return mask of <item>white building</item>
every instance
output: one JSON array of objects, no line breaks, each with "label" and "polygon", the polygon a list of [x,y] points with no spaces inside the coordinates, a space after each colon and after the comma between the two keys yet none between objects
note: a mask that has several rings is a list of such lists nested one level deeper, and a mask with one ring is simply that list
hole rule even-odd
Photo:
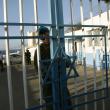
[{"label": "white building", "polygon": [[[28,39],[28,48],[32,47],[36,45],[36,41],[38,40],[31,38],[33,39]],[[33,31],[34,32],[27,32],[27,36],[32,36],[32,37],[37,35],[37,33]]]},{"label": "white building", "polygon": [[[104,51],[104,38],[103,38],[99,36],[100,37],[96,37],[92,38],[92,37],[85,38],[84,42],[83,39],[78,41],[76,39],[75,42],[77,42],[77,52],[78,60],[82,60],[84,56],[85,57],[86,57],[87,66],[88,65],[93,65],[93,61],[94,57],[96,61],[96,65],[97,67],[100,66],[101,60],[103,59]],[[92,19],[88,19],[84,21],[84,25],[103,25],[108,26],[109,29],[110,22],[108,22],[107,17],[107,12],[105,12],[101,14],[101,16],[98,15],[93,17]],[[71,31],[65,34],[67,36],[71,36],[72,34],[77,35],[98,35],[102,34],[102,31],[98,28],[84,28],[84,31],[81,30],[83,29],[76,30],[72,33]],[[67,52],[70,56],[71,55],[73,54],[72,45],[72,41],[73,43],[72,39],[66,39],[65,42],[66,42],[65,44],[66,54]],[[110,30],[108,29],[107,45],[107,54],[110,56]],[[95,48],[93,50],[93,44]],[[94,40],[94,44],[93,42]],[[110,11],[109,12],[110,14]],[[95,53],[95,56],[94,55]],[[108,62],[109,64],[109,61]]]},{"label": "white building", "polygon": [[[29,49],[29,50],[31,54],[31,61],[35,60],[34,59],[34,54],[36,47],[37,43],[37,39],[35,39],[31,38],[33,39],[28,39],[28,45],[25,50],[28,49]],[[27,36],[33,36],[31,37],[36,36],[37,36],[37,34],[34,30],[33,32],[27,32]]]}]

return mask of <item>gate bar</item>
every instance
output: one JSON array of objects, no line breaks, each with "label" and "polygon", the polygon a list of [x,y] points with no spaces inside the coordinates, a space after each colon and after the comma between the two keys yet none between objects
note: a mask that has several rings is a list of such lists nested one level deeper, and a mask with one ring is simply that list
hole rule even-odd
[{"label": "gate bar", "polygon": [[[93,36],[92,40],[92,44],[93,54],[93,68],[94,68],[93,72],[94,72],[93,76],[94,80],[94,90],[97,90],[96,83],[96,63],[95,58],[96,60],[95,53],[96,55],[95,48],[95,40]],[[97,110],[97,104],[98,103],[94,102],[94,110]],[[96,97],[96,93],[94,93],[94,97],[96,100],[97,95]]]},{"label": "gate bar", "polygon": [[90,9],[90,13],[91,25],[93,25],[93,10],[92,6],[93,8],[92,0],[89,0]]},{"label": "gate bar", "polygon": [[[39,62],[41,59],[40,55],[41,57],[40,52],[40,48],[39,44],[40,42],[38,38],[37,40],[37,61],[38,69],[37,73],[38,71],[39,85],[39,93],[40,101],[40,105],[44,104],[43,103],[43,99],[42,90],[42,82],[41,69],[40,62]],[[36,25],[38,22],[38,5],[37,7],[38,0],[33,0],[34,8],[34,21]],[[38,26],[35,26],[35,29],[37,35]],[[44,108],[40,108],[40,110],[41,110]]]},{"label": "gate bar", "polygon": [[[61,26],[64,25],[63,12],[62,0],[55,0],[56,6],[56,12],[57,16],[56,14],[57,18],[56,16],[57,22],[58,36],[58,40],[59,46],[61,43],[64,48],[64,28],[65,27],[60,27],[61,24]],[[67,95],[67,91],[65,87],[66,84],[67,86],[67,81],[62,82],[62,81],[60,81],[60,88],[56,90],[56,91],[60,89],[60,94],[62,95],[58,96],[58,99],[56,96],[56,100],[60,99],[61,103],[61,108],[57,109],[60,110],[58,109],[62,110],[65,110],[66,109],[68,105],[67,104],[64,100],[65,98],[66,100]],[[62,61],[61,60],[60,73],[61,71],[60,78],[62,80],[62,79],[66,77],[66,66],[64,62]],[[58,78],[58,77],[59,76],[55,77]],[[59,39],[62,38],[63,38],[63,39]]]},{"label": "gate bar", "polygon": [[106,49],[107,45],[107,41],[106,37],[107,33],[106,35],[107,32],[107,28],[106,30],[104,30],[105,35],[104,39],[105,45],[104,51],[105,49],[105,57],[106,55],[105,60],[106,64],[105,62],[106,70],[106,88],[107,86],[106,92],[108,98],[109,92],[109,90],[108,79],[109,81],[108,76],[108,64],[107,60],[108,62],[107,57],[107,47]]},{"label": "gate bar", "polygon": [[[7,64],[6,62],[7,66],[7,72],[8,82],[8,86],[9,98],[9,102],[10,110],[14,110],[13,99],[12,86],[11,72],[10,62],[9,51],[9,41],[10,40],[6,39],[6,60]],[[8,13],[7,4],[7,0],[3,0],[3,4],[4,14],[4,22],[7,23],[8,23]],[[4,25],[5,37],[9,38],[7,37],[9,37],[9,32],[7,24],[5,27]]]},{"label": "gate bar", "polygon": [[[73,15],[73,4],[74,6],[73,2],[75,1],[71,0],[70,1],[70,10],[71,22],[72,26],[74,22]],[[72,54],[73,57],[75,53],[76,55],[75,44],[75,40],[74,42],[75,38],[76,37],[72,37]],[[75,95],[78,95],[77,87],[78,85],[78,78],[77,77],[73,79],[75,80],[72,82],[76,83],[74,84],[75,88]],[[74,35],[74,27],[71,27],[72,32],[72,36]],[[78,98],[75,98],[75,103],[77,106],[78,102]],[[75,110],[78,110],[78,108],[75,108]],[[74,74],[75,74],[75,73],[74,72]]]},{"label": "gate bar", "polygon": [[[57,68],[55,65],[54,68],[52,68],[51,72],[52,70],[52,75],[51,76],[53,80],[52,85],[52,89],[53,103],[54,103],[53,106],[53,110],[59,110],[58,107],[59,109],[58,98],[57,100],[58,94],[56,91],[56,87],[57,89],[56,85],[57,86],[54,81],[55,80],[57,79],[57,75],[55,71],[54,70],[54,69],[57,70]],[[52,35],[56,37],[54,38],[57,38],[57,36],[56,32],[57,34],[56,27],[55,24],[56,26],[56,4],[55,0],[50,0],[50,5],[51,13],[51,17],[50,15],[51,19],[52,25],[54,25],[55,27],[52,27]],[[56,51],[53,51],[57,49],[56,46],[57,48],[57,43],[56,39],[50,39],[50,44],[51,48],[50,46],[51,51],[50,49],[51,53],[51,59],[52,59],[56,56],[54,56],[56,53]]]},{"label": "gate bar", "polygon": [[[99,25],[102,23],[101,18],[101,12],[102,14],[101,5],[101,1],[98,0],[98,7],[99,19]],[[104,77],[104,71],[102,66],[102,85],[103,87]],[[104,100],[102,100],[102,104],[103,110],[105,110],[105,105]],[[101,49],[102,52],[102,56],[103,54],[103,46],[102,48],[103,44],[102,46],[103,39],[102,37],[101,41],[101,45],[102,51]],[[102,92],[102,96],[103,94],[105,92]],[[106,37],[105,35],[104,37]],[[101,32],[100,33],[101,35]],[[101,60],[102,60],[102,59],[101,58]]]},{"label": "gate bar", "polygon": [[[85,42],[86,39],[85,39],[82,45],[83,45],[84,53],[83,59],[84,71],[84,86],[85,84],[84,89],[85,94],[87,91],[87,77],[86,64],[86,49],[85,45],[86,47]],[[81,24],[84,25],[84,19],[83,6],[83,0],[80,0],[80,8],[81,20]],[[85,110],[88,110],[88,107],[86,103],[85,106]],[[82,27],[82,31],[84,34],[85,37],[85,31]],[[87,94],[85,97],[85,102],[87,102]]]},{"label": "gate bar", "polygon": [[[4,25],[13,26],[18,26],[22,25],[23,26],[47,26],[56,27],[56,25],[54,24],[47,24],[35,23],[37,24],[33,23],[21,23],[11,22],[5,23],[7,22],[0,22],[0,26]],[[103,27],[103,28],[108,26],[102,25],[75,25],[67,24],[63,24],[62,26],[60,23],[58,27],[60,28],[63,27]]]},{"label": "gate bar", "polygon": [[[104,38],[102,38],[100,39],[101,45],[101,49],[100,47],[101,51],[101,60],[100,58],[101,62],[102,75],[102,89],[105,85],[105,83],[104,78],[105,80],[104,75],[104,69],[102,63],[103,65],[103,53],[104,55],[103,50],[104,50],[103,47],[103,42]],[[104,99],[102,104],[103,106],[103,110],[105,110],[105,108]],[[104,91],[102,91],[102,96],[104,93]]]},{"label": "gate bar", "polygon": [[[93,56],[93,62],[94,74],[93,78],[94,76],[94,91],[96,90],[96,63],[95,58],[96,60],[95,55],[95,42],[94,37],[92,38],[92,42]],[[93,26],[93,13],[92,4],[92,0],[89,0],[90,4],[90,15],[91,23]],[[96,110],[97,108],[97,104],[98,103],[94,102],[94,109]],[[96,93],[94,92],[94,97],[96,100]],[[92,34],[93,36],[93,31],[92,30]]]},{"label": "gate bar", "polygon": [[13,26],[21,26],[19,25],[24,26],[48,26],[55,27],[57,25],[48,24],[36,23],[23,23],[11,22],[5,23],[7,22],[0,22],[0,25],[4,25]]},{"label": "gate bar", "polygon": [[[24,28],[21,24],[20,28],[21,40],[22,56],[22,64],[23,74],[23,78],[24,92],[24,98],[25,104],[25,108],[28,108],[28,98],[27,85],[26,73],[26,69],[25,56],[25,50],[24,39],[21,38],[24,36]],[[23,23],[23,0],[19,0],[19,13],[20,17],[19,15],[20,19],[20,23]]]},{"label": "gate bar", "polygon": [[[108,39],[107,43],[109,48],[108,47],[109,57],[110,55],[110,42],[109,44],[110,40],[110,10],[109,12],[110,8],[110,3],[107,3],[107,7],[106,5],[107,9],[107,16],[108,28]],[[109,61],[109,63],[110,63],[110,62]]]},{"label": "gate bar", "polygon": [[[25,39],[41,39],[41,36],[22,36],[24,37],[18,36],[10,36],[7,38],[4,37],[6,36],[0,36],[0,39],[3,39],[1,40],[6,39],[22,39],[20,38]],[[74,36],[64,36],[64,38],[73,38],[73,37],[78,38],[83,38],[84,36],[85,35],[73,35]],[[86,35],[85,36],[86,37],[100,37],[98,36],[102,37],[100,36],[104,37],[104,35]],[[59,39],[55,37],[57,36],[52,36],[46,37],[42,36],[42,38],[46,38]],[[62,39],[63,39],[63,38],[59,38]]]}]

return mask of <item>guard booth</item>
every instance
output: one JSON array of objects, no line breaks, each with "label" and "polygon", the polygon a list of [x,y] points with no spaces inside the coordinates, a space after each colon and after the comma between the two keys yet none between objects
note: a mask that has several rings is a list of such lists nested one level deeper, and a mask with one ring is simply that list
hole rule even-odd
[{"label": "guard booth", "polygon": [[[107,52],[107,26],[101,25],[84,25],[83,12],[83,7],[82,0],[80,0],[81,4],[81,24],[77,25],[73,25],[73,23],[69,24],[64,24],[63,11],[63,0],[51,0],[49,1],[50,5],[51,15],[51,24],[46,24],[38,23],[37,20],[37,0],[34,0],[34,11],[35,23],[25,23],[23,20],[23,4],[22,0],[19,0],[19,11],[20,21],[21,22],[17,23],[8,22],[7,9],[7,0],[3,0],[4,12],[4,22],[0,22],[0,26],[5,28],[4,29],[4,36],[0,36],[0,39],[6,41],[6,52],[7,70],[8,82],[9,100],[10,110],[14,110],[13,95],[12,88],[11,69],[9,53],[9,40],[12,39],[16,40],[19,39],[21,40],[22,60],[23,78],[24,94],[25,110],[45,110],[46,106],[51,105],[52,105],[53,109],[54,110],[73,110],[71,109],[79,110],[83,109],[84,110],[89,110],[91,109],[98,110],[99,106],[98,105],[98,100],[101,103],[103,110],[105,110],[105,105],[104,98],[105,100],[108,96],[108,76],[107,57],[108,53]],[[34,106],[29,107],[28,97],[26,71],[25,54],[25,45],[24,40],[27,39],[37,39],[38,43],[37,47],[35,47],[39,50],[39,43],[40,36],[26,36],[24,30],[25,32],[24,28],[29,26],[30,26],[34,27],[36,31],[41,27],[39,26],[45,26],[49,28],[50,30],[50,36],[49,36],[51,48],[51,59],[47,59],[47,61],[42,61],[44,60],[40,59],[39,52],[40,51],[37,52],[38,64],[38,79],[39,85],[37,88],[39,87],[39,103],[38,103]],[[101,64],[101,70],[99,71],[97,70],[96,65],[96,53],[97,49],[95,39],[97,38],[99,39],[101,44],[100,49],[101,56],[105,55],[105,68],[104,70]],[[42,95],[42,91],[43,85],[49,84],[51,83],[52,85],[52,96],[44,97],[48,99],[50,97],[53,99],[48,103],[44,102],[44,98]],[[40,62],[48,62],[48,60],[51,62],[49,67],[46,73],[47,73],[45,78],[43,82],[42,83],[42,79],[40,67]],[[18,26],[20,29],[20,35],[18,36],[13,36],[9,35],[9,30],[8,32],[10,26]],[[91,46],[92,44],[91,49],[91,59],[87,59],[88,55],[86,50],[89,50],[88,45],[87,45],[90,40]],[[67,68],[66,66],[66,62],[67,56],[65,55],[68,55],[71,59],[71,63]],[[72,29],[70,34],[65,34],[65,30],[68,28]],[[48,82],[47,79],[50,74],[50,70],[51,72],[51,77],[52,81]],[[91,60],[92,58],[92,64],[90,65],[87,64],[87,60]],[[94,30],[98,29],[99,33],[100,34],[96,34],[95,35]],[[80,64],[78,64],[78,56],[80,53]],[[78,29],[80,33],[81,34],[78,34],[74,31]],[[70,41],[71,39],[71,43],[66,44],[69,38]],[[74,48],[75,44],[77,47],[77,51],[75,50],[74,52]],[[68,95],[66,88],[68,88],[70,95]],[[71,100],[71,104],[69,105],[67,100]],[[91,34],[87,34],[88,29],[90,32],[91,30]],[[71,51],[72,54],[69,54],[68,51]],[[76,77],[75,75],[77,71],[78,75]],[[59,59],[59,63],[55,62]],[[102,56],[101,58],[101,62],[103,60]],[[77,44],[74,43],[76,42]],[[71,48],[68,47],[70,46]]]}]

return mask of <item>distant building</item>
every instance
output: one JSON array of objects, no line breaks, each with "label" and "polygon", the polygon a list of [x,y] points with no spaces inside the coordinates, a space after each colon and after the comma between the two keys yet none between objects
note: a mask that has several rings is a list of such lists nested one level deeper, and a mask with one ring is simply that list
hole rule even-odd
[{"label": "distant building", "polygon": [[[78,59],[78,60],[82,60],[84,56],[85,53],[86,59],[86,64],[89,65],[93,66],[94,55],[93,54],[93,38],[91,37],[88,38],[85,38],[84,42],[83,44],[83,39],[75,40],[77,47],[77,53],[76,51]],[[102,13],[100,18],[99,19],[99,15],[95,16],[91,19],[88,19],[84,21],[84,25],[99,25],[103,25],[108,26],[108,30],[107,43],[107,53],[110,57],[110,42],[109,44],[110,40],[110,24],[107,20],[107,12],[103,12],[105,13]],[[95,51],[95,55],[96,67],[99,68],[102,66],[101,61],[103,59],[104,51],[104,43],[101,44],[101,37],[95,37],[94,40]],[[72,29],[69,29],[65,35],[67,36],[71,36],[72,34],[74,35],[84,35],[82,34],[91,35],[100,35],[101,32],[99,28],[84,28],[84,32],[82,32],[82,29],[78,28],[79,29],[75,29],[73,33],[72,33]],[[74,51],[73,50],[73,45],[72,45],[74,37],[73,39],[69,38],[68,37],[65,41],[65,49],[67,54],[72,55]],[[85,42],[85,49],[84,51],[83,45]],[[108,59],[108,63],[110,63],[110,59]],[[92,20],[93,20],[93,24],[92,24]],[[103,37],[102,40],[104,41]],[[109,12],[110,14],[110,9]]]},{"label": "distant building", "polygon": [[[25,52],[27,48],[30,52],[31,54],[31,61],[35,60],[34,59],[34,54],[36,47],[37,49],[38,39],[36,38],[32,39],[34,38],[30,39],[28,39],[28,44],[26,48],[25,47]],[[27,36],[33,36],[31,37],[37,36],[37,32],[33,31],[29,32],[27,32]],[[41,44],[41,41],[40,42]]]},{"label": "distant building", "polygon": [[[37,44],[37,39],[35,39],[31,38],[33,39],[28,39],[27,44],[28,42],[27,48],[26,46],[25,50],[28,49],[29,49],[29,50],[31,54],[31,61],[33,61],[34,57],[34,52],[36,48]],[[32,32],[27,32],[27,36],[33,36],[31,37],[37,36],[37,33],[34,31],[30,31]]]},{"label": "distant building", "polygon": [[[37,39],[35,39],[31,38],[33,39],[28,39],[28,48],[35,46],[37,42]],[[34,32],[27,32],[27,36],[33,36],[31,37],[36,36],[37,36],[37,33],[33,31]]]}]

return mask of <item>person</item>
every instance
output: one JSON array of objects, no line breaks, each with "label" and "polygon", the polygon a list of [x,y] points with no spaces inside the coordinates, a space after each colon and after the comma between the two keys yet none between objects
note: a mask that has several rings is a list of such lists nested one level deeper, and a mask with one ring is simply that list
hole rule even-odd
[{"label": "person", "polygon": [[1,52],[0,53],[0,63],[1,73],[3,70],[3,56]]},{"label": "person", "polygon": [[69,67],[68,76],[70,75],[72,68],[74,72],[74,78],[79,77],[79,74],[76,69],[75,62],[77,58],[77,57],[74,53],[73,60],[72,62],[70,56],[66,55],[67,59],[66,57],[66,67]]},{"label": "person", "polygon": [[[40,29],[38,31],[38,35],[41,36],[42,43],[39,44],[39,48],[41,61],[40,60],[41,74],[43,80],[44,80],[47,73],[47,71],[50,65],[50,60],[49,62],[50,56],[50,42],[48,36],[49,38],[49,29],[45,27],[40,27]],[[50,103],[51,103],[53,99],[52,98],[53,94],[52,96],[52,84],[51,83],[45,84],[44,83],[42,90],[43,88],[43,97],[47,105],[48,104],[50,105],[46,106],[46,110],[53,110],[53,105],[49,104]],[[37,72],[38,67],[37,64],[37,50],[36,48],[34,55],[34,65]],[[48,81],[51,82],[52,80],[51,75],[50,73],[47,79],[47,83]],[[69,106],[71,103],[70,99],[68,102]],[[67,88],[68,95],[70,95],[68,90]],[[49,98],[46,98],[47,97]]]},{"label": "person", "polygon": [[29,50],[27,49],[25,53],[26,60],[27,64],[31,64],[31,54]]},{"label": "person", "polygon": [[[42,44],[41,42],[39,46],[40,50],[40,56],[41,60],[40,63],[41,65],[41,74],[43,81],[46,75],[46,73],[50,64],[50,62],[44,62],[42,63],[41,61],[46,60],[49,59],[50,59],[50,43],[48,38],[42,38],[45,36],[49,36],[49,29],[45,27],[40,27],[40,29],[38,31],[38,35],[42,37],[41,40],[42,40]],[[46,103],[47,104],[51,102],[52,101],[52,85],[50,84],[46,84],[42,87],[43,93],[43,97]],[[34,65],[37,72],[38,67],[37,64],[37,50],[36,48],[34,55]],[[47,107],[46,105],[46,110],[53,110],[52,107],[53,109],[52,105],[48,105]],[[51,79],[49,76],[48,81],[51,81]],[[50,96],[51,98],[45,98],[49,96]]]}]

